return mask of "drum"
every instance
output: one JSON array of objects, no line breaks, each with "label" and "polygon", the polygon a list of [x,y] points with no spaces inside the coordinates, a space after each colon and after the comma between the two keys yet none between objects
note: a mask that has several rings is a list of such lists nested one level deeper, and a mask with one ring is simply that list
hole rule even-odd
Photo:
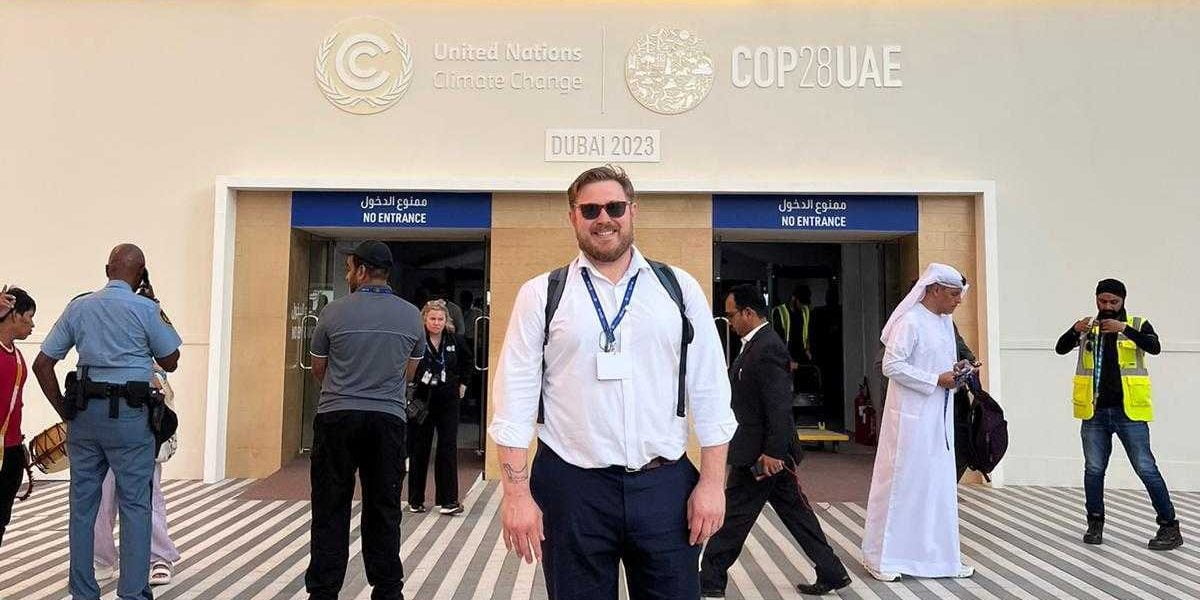
[{"label": "drum", "polygon": [[32,464],[36,466],[44,473],[48,474],[63,471],[69,467],[69,462],[67,450],[67,429],[63,422],[52,426],[41,433],[33,437],[29,443],[30,459]]}]

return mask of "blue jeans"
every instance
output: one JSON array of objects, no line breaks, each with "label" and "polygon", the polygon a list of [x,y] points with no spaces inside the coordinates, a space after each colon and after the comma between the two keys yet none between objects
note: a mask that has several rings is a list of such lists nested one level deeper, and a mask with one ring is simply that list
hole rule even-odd
[{"label": "blue jeans", "polygon": [[1133,468],[1145,486],[1160,523],[1175,521],[1176,516],[1166,484],[1159,471],[1151,450],[1148,423],[1129,420],[1122,407],[1112,408],[1097,408],[1092,418],[1082,421],[1081,433],[1085,462],[1084,485],[1086,500],[1086,509],[1089,515],[1104,516],[1103,492],[1105,474],[1112,448],[1112,435],[1116,434],[1124,447]]},{"label": "blue jeans", "polygon": [[101,594],[94,573],[94,530],[101,498],[102,483],[110,467],[114,474],[120,518],[120,576],[117,592],[120,600],[152,600],[149,579],[151,527],[151,485],[155,464],[155,446],[145,408],[131,408],[121,400],[117,418],[109,418],[109,401],[96,399],[89,402],[68,425],[68,451],[70,459],[70,504],[69,537],[70,561],[69,588],[73,600],[99,600]]}]

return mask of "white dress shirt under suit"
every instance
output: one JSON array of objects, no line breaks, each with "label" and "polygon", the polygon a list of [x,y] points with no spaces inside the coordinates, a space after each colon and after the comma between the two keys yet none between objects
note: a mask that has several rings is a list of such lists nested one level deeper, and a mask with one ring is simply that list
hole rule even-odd
[{"label": "white dress shirt under suit", "polygon": [[[537,435],[567,462],[582,469],[618,465],[636,470],[657,457],[674,460],[685,454],[688,437],[688,420],[676,415],[679,355],[682,331],[678,308],[641,253],[635,247],[629,270],[614,284],[604,277],[582,252],[570,265],[560,302],[550,325],[549,343],[542,348],[548,272],[527,281],[518,292],[499,361],[494,398],[496,409],[488,434],[501,446],[526,448],[534,436],[540,395],[544,388],[544,423]],[[708,302],[697,281],[686,272],[672,266],[681,286],[687,313],[696,332],[689,349],[686,379],[687,417],[694,422],[697,437],[702,448],[728,443],[738,426],[730,406],[730,390],[723,353]],[[626,315],[615,332],[619,351],[632,355],[632,376],[624,380],[598,380],[597,357],[604,332],[580,270],[587,268],[608,321],[614,320],[631,279],[638,277]],[[543,378],[543,349],[546,373]]]}]

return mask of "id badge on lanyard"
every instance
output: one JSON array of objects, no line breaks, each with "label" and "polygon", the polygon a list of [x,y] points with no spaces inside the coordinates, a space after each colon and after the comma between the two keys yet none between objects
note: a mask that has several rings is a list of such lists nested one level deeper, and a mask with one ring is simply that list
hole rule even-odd
[{"label": "id badge on lanyard", "polygon": [[597,355],[596,371],[598,380],[605,381],[630,379],[632,375],[632,359],[630,354],[623,352],[617,343],[616,330],[626,314],[637,279],[637,274],[629,282],[621,305],[616,316],[610,326],[588,272],[584,268],[582,276],[591,298],[601,325],[602,331],[599,343],[600,351]]}]

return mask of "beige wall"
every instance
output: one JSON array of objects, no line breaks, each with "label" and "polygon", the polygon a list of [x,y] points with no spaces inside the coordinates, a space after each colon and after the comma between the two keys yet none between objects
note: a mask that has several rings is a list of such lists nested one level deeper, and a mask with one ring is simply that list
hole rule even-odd
[{"label": "beige wall", "polygon": [[241,192],[238,197],[234,269],[234,289],[227,435],[226,476],[231,477],[265,477],[282,465],[285,415],[282,400],[285,388],[285,365],[291,365],[287,337],[288,321],[288,285],[292,275],[290,268],[293,244],[290,223],[290,194],[286,192]]},{"label": "beige wall", "polygon": [[[489,374],[494,375],[516,294],[522,284],[530,278],[565,264],[574,258],[579,252],[569,221],[565,194],[495,194],[493,198],[493,228],[491,234],[491,288],[492,294]],[[644,195],[639,198],[639,210],[635,225],[636,245],[646,256],[681,267],[698,279],[707,296],[711,297],[712,267],[711,195]],[[486,451],[488,458],[484,477],[494,478],[499,476],[494,443],[489,436]],[[489,404],[488,415],[490,421],[495,406]]]},{"label": "beige wall", "polygon": [[984,335],[979,329],[984,289],[980,284],[975,235],[975,198],[967,196],[919,196],[919,230],[917,238],[918,263],[922,269],[932,261],[954,266],[967,278],[971,287],[954,316],[955,323],[964,339],[973,350],[983,348]]}]

